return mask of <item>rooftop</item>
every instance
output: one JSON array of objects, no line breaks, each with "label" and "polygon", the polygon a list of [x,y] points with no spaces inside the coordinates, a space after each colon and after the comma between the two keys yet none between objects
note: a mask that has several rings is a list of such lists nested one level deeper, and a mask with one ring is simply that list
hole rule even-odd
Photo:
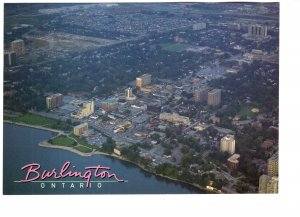
[{"label": "rooftop", "polygon": [[238,154],[233,154],[232,156],[227,159],[229,161],[233,163],[239,163],[239,161],[240,155]]}]

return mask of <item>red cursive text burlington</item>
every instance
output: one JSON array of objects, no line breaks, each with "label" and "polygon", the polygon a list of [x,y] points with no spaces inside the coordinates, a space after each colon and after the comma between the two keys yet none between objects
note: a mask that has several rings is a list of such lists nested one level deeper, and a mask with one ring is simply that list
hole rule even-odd
[{"label": "red cursive text burlington", "polygon": [[[103,179],[106,178],[113,178],[118,182],[124,182],[124,180],[123,179],[119,179],[115,173],[111,173],[106,170],[110,170],[110,167],[100,166],[102,165],[93,166],[89,166],[85,167],[86,172],[71,171],[69,170],[71,163],[68,161],[63,164],[63,165],[60,171],[58,173],[55,168],[50,171],[45,170],[41,171],[40,172],[41,167],[39,163],[34,163],[28,164],[22,167],[21,170],[27,170],[26,176],[24,180],[20,181],[26,183],[35,181],[39,179],[44,180],[48,178],[61,179],[61,178],[70,177],[78,177],[86,180],[86,187],[88,187],[90,183],[92,176]],[[75,166],[72,167],[75,168]]]}]

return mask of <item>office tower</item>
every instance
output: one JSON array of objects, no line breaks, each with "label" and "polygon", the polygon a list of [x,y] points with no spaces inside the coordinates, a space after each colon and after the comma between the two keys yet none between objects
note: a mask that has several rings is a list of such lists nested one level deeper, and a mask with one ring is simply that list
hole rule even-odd
[{"label": "office tower", "polygon": [[63,98],[62,94],[58,93],[56,94],[54,94],[50,96],[46,97],[46,104],[48,109],[52,109],[61,105],[62,104],[62,100]]},{"label": "office tower", "polygon": [[230,154],[234,154],[235,150],[235,142],[234,135],[227,135],[223,137],[220,141],[220,151],[223,152],[229,152]]},{"label": "office tower", "polygon": [[218,106],[221,102],[221,90],[219,89],[215,89],[213,90],[208,92],[207,101],[208,105],[213,106]]},{"label": "office tower", "polygon": [[18,55],[24,55],[25,53],[25,44],[23,40],[19,39],[18,40],[12,41],[10,45],[11,45],[11,50],[15,52]]}]

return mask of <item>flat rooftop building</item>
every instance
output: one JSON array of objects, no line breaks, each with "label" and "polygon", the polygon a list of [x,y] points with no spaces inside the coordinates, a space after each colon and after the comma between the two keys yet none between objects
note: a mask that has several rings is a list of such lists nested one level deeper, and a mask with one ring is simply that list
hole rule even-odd
[{"label": "flat rooftop building", "polygon": [[10,47],[11,45],[11,50],[15,52],[16,52],[17,55],[24,55],[25,53],[25,45],[24,40],[20,39],[16,40],[15,40],[11,42]]},{"label": "flat rooftop building", "polygon": [[142,87],[146,85],[149,85],[151,82],[151,74],[145,73],[147,74],[144,74],[136,78],[136,86],[138,87]]},{"label": "flat rooftop building", "polygon": [[227,163],[228,167],[232,170],[236,170],[238,168],[240,156],[239,154],[233,154],[232,156],[227,159]]},{"label": "flat rooftop building", "polygon": [[221,90],[219,89],[215,89],[213,90],[208,92],[207,99],[207,104],[211,106],[216,106],[220,105],[221,101]]},{"label": "flat rooftop building", "polygon": [[80,136],[84,134],[87,129],[88,131],[88,123],[86,122],[84,123],[83,123],[74,127],[73,130],[74,135]]}]

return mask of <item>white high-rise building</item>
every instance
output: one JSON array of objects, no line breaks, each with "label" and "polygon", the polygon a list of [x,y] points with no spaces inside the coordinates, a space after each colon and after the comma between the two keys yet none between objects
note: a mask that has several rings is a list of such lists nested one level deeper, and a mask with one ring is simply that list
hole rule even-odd
[{"label": "white high-rise building", "polygon": [[220,151],[223,152],[229,152],[230,154],[234,154],[235,152],[235,142],[234,135],[227,135],[223,137],[220,141]]},{"label": "white high-rise building", "polygon": [[126,88],[125,91],[125,97],[129,98],[133,96],[132,92],[132,88],[130,87],[128,88]]}]

